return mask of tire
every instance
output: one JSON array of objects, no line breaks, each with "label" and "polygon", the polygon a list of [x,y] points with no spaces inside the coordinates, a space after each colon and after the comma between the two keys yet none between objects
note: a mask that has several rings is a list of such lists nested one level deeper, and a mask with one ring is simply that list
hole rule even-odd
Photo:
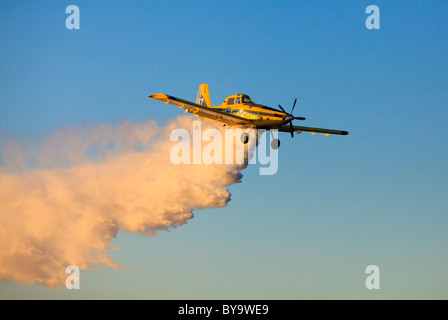
[{"label": "tire", "polygon": [[278,139],[273,139],[271,142],[271,147],[273,150],[277,150],[280,146],[280,140]]},{"label": "tire", "polygon": [[245,132],[241,135],[241,141],[245,144],[247,144],[249,141],[249,134]]}]

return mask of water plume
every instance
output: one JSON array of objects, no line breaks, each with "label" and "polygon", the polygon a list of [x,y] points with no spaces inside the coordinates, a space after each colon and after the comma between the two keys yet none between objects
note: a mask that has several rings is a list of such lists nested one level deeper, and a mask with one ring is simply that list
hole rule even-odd
[{"label": "water plume", "polygon": [[[152,237],[156,236],[158,232],[181,226],[193,217],[193,211],[197,209],[226,206],[230,199],[229,185],[241,181],[241,171],[246,165],[230,164],[225,165],[209,164],[174,165],[170,160],[170,151],[176,142],[170,141],[170,133],[176,128],[185,128],[191,132],[193,117],[181,116],[161,126],[151,121],[139,124],[128,122],[108,126],[104,125],[90,126],[83,128],[58,130],[38,143],[10,141],[2,145],[2,165],[0,169],[0,279],[9,279],[23,283],[40,283],[46,286],[57,287],[63,286],[66,277],[65,268],[69,265],[75,265],[82,269],[99,266],[123,268],[113,260],[111,249],[118,249],[112,242],[121,230]],[[218,123],[202,120],[202,127],[223,130]]]}]

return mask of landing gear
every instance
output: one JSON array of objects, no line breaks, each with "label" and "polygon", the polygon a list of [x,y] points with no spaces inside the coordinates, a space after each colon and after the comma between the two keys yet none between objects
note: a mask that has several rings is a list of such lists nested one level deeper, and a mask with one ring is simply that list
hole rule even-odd
[{"label": "landing gear", "polygon": [[273,150],[277,150],[280,146],[280,140],[278,139],[273,139],[271,142],[271,147]]},{"label": "landing gear", "polygon": [[244,143],[242,144],[247,144],[249,141],[249,134],[245,132],[241,135],[241,141]]},{"label": "landing gear", "polygon": [[277,150],[280,146],[280,140],[277,138],[275,138],[271,130],[270,132],[272,141],[271,139],[271,147],[273,150]]}]

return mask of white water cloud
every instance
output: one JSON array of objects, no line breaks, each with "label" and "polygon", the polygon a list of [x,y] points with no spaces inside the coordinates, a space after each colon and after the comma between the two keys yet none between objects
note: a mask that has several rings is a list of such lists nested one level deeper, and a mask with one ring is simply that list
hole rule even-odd
[{"label": "white water cloud", "polygon": [[[180,127],[192,131],[192,117],[182,116],[161,127],[153,122],[138,124],[127,122],[114,126],[91,126],[87,128],[59,130],[38,144],[11,142],[3,145],[2,152],[3,165],[0,169],[0,279],[10,279],[24,283],[40,283],[52,287],[63,286],[66,277],[65,268],[69,265],[76,265],[82,269],[100,265],[117,269],[122,268],[113,259],[109,249],[117,249],[112,242],[120,230],[137,233],[147,236],[156,236],[157,232],[180,226],[192,218],[194,209],[226,206],[231,197],[227,186],[240,181],[245,165],[174,165],[170,160],[170,151],[173,145],[169,138],[173,129]],[[211,122],[203,121],[203,127],[221,129]]]}]

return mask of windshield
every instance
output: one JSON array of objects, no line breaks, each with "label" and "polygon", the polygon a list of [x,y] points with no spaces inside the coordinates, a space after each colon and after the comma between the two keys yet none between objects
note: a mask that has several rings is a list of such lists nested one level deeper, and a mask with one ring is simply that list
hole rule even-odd
[{"label": "windshield", "polygon": [[253,101],[251,100],[249,96],[245,95],[242,97],[242,103],[253,103]]}]

